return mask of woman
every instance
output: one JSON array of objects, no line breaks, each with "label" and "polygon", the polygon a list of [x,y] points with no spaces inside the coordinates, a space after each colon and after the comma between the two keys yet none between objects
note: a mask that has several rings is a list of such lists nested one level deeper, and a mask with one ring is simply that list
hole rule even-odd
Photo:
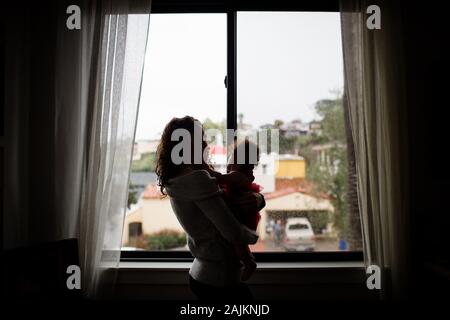
[{"label": "woman", "polygon": [[[194,261],[189,272],[189,280],[190,288],[199,300],[252,300],[251,290],[241,281],[241,259],[246,267],[256,267],[252,255],[248,256],[241,248],[248,244],[255,244],[258,238],[257,234],[239,223],[225,203],[222,197],[222,193],[218,185],[218,180],[236,183],[248,183],[247,177],[237,172],[232,174],[222,175],[214,171],[206,162],[203,155],[208,151],[201,124],[192,117],[187,116],[182,118],[174,118],[165,127],[157,152],[158,157],[156,171],[161,192],[170,196],[171,205],[180,223],[188,235],[188,245],[191,252],[194,257]],[[247,194],[238,199],[240,207],[252,211],[261,209],[264,205],[264,198],[259,194]],[[182,142],[172,141],[174,137],[186,132],[191,136],[188,148],[179,150]],[[195,139],[201,140],[201,157],[193,157],[196,150]],[[194,164],[194,159],[202,159]],[[196,137],[196,132],[200,132],[200,136]],[[179,161],[180,156],[184,161]]]}]

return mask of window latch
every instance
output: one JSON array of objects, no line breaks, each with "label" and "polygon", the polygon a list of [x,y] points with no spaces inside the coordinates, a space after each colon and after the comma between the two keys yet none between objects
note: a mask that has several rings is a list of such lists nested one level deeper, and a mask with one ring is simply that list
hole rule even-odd
[{"label": "window latch", "polygon": [[228,79],[227,75],[225,75],[224,80],[224,85],[226,89],[228,86]]}]

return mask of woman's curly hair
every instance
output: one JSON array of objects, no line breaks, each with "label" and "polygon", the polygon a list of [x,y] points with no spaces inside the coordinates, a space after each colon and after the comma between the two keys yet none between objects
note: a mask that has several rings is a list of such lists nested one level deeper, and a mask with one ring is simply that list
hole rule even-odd
[{"label": "woman's curly hair", "polygon": [[[180,129],[185,129],[191,134],[191,163],[194,169],[204,169],[211,170],[211,168],[208,164],[204,162],[203,155],[205,148],[207,148],[207,144],[202,138],[202,164],[194,164],[193,158],[194,150],[194,130],[196,123],[201,125],[199,121],[189,115],[181,118],[173,118],[165,127],[159,144],[157,150],[157,162],[155,171],[157,175],[157,182],[162,194],[166,196],[165,189],[170,179],[178,176],[182,172],[186,165],[185,163],[177,164],[174,163],[171,157],[173,148],[181,142],[177,141],[172,141],[172,135],[175,130]],[[202,129],[202,137],[203,139],[203,127]]]}]

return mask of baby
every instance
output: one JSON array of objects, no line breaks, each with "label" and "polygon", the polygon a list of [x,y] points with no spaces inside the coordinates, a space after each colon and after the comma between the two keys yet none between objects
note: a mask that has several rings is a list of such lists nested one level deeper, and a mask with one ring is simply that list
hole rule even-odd
[{"label": "baby", "polygon": [[[229,160],[227,167],[228,174],[218,176],[218,181],[220,186],[224,191],[225,199],[238,221],[256,232],[256,229],[261,217],[258,210],[252,211],[244,210],[235,200],[246,193],[258,193],[263,189],[259,185],[253,182],[255,178],[253,174],[253,171],[259,159],[259,150],[255,144],[246,140],[241,143],[235,145],[233,152]],[[241,279],[244,281],[248,279],[256,269],[256,263],[248,245],[237,246],[236,250],[244,265],[244,269]],[[244,175],[248,181],[247,183],[242,183],[242,180],[231,178],[235,175]]]},{"label": "baby", "polygon": [[250,181],[246,184],[226,183],[221,184],[221,187],[224,191],[226,198],[234,212],[238,220],[249,228],[256,231],[259,222],[261,218],[260,213],[256,210],[253,212],[242,211],[240,207],[235,205],[234,199],[245,193],[261,192],[261,186],[253,182],[255,178],[253,174],[253,171],[259,160],[259,148],[253,143],[247,140],[235,146],[231,157],[227,166],[227,170],[229,173],[238,172],[244,175]]}]

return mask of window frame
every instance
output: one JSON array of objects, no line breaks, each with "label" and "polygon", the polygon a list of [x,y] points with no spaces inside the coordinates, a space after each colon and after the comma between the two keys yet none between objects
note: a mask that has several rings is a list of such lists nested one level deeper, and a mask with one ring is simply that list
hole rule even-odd
[{"label": "window frame", "polygon": [[[256,262],[340,262],[346,262],[363,261],[363,251],[331,251],[327,252],[253,252]],[[121,262],[174,262],[192,262],[194,258],[189,251],[154,251],[141,250],[137,251],[121,251]]]},{"label": "window frame", "polygon": [[[227,89],[227,128],[236,130],[237,126],[237,11],[258,12],[268,11],[273,12],[279,11],[308,12],[339,12],[339,0],[323,0],[319,1],[309,0],[303,1],[275,0],[251,0],[243,2],[227,0],[153,0],[151,14],[212,13],[223,13],[227,15],[227,73],[224,83]],[[363,261],[363,251],[331,251],[327,252],[253,252],[257,262],[328,262]],[[188,262],[193,261],[193,257],[189,251],[152,251],[144,250],[133,251],[121,250],[120,262],[147,262],[151,261],[166,262]],[[232,141],[233,137],[227,137],[228,141]]]}]

